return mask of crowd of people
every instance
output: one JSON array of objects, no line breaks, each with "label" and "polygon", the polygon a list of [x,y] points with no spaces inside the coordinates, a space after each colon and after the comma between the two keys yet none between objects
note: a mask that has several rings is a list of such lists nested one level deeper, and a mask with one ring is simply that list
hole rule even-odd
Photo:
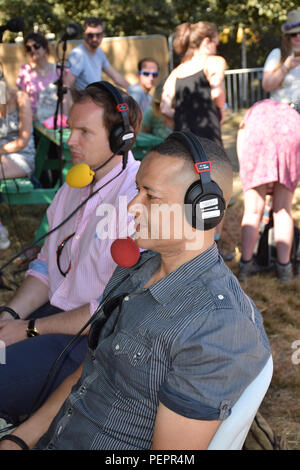
[{"label": "crowd of people", "polygon": [[[194,24],[184,23],[176,27],[173,46],[182,59],[168,77],[160,77],[161,66],[154,57],[142,57],[137,64],[137,83],[131,84],[113,67],[99,47],[104,36],[104,23],[97,18],[87,18],[83,27],[83,42],[71,50],[68,68],[63,77],[70,135],[68,142],[74,168],[88,167],[91,178],[88,183],[72,185],[71,178],[61,186],[46,212],[51,232],[34,261],[30,264],[23,283],[5,306],[0,307],[0,339],[6,346],[6,364],[0,367],[0,417],[15,428],[0,439],[0,449],[206,449],[215,433],[243,392],[265,366],[271,354],[261,314],[226,265],[216,245],[232,193],[233,170],[222,141],[221,127],[226,107],[224,78],[227,61],[216,53],[219,37],[216,25],[203,21]],[[276,271],[281,283],[291,283],[294,275],[290,259],[293,221],[291,207],[294,192],[300,178],[300,136],[297,132],[300,122],[295,93],[300,84],[300,58],[295,53],[300,47],[300,9],[290,12],[283,27],[282,47],[271,52],[265,63],[263,85],[270,98],[257,103],[248,110],[239,129],[237,145],[245,208],[242,223],[242,251],[238,277],[241,282],[260,271],[253,254],[267,194],[271,194],[277,252]],[[23,44],[30,60],[20,68],[15,91],[6,84],[6,101],[0,105],[1,178],[30,176],[34,168],[33,122],[36,118],[40,93],[59,76],[56,67],[48,61],[49,45],[41,33],[29,33]],[[125,228],[141,253],[135,266],[118,266],[111,254],[112,243]],[[162,142],[151,150],[141,163],[134,159],[132,148],[140,130],[161,137]],[[154,217],[157,206],[179,207],[183,216],[165,239],[162,216]],[[98,210],[102,206],[114,208],[114,217],[104,224]],[[0,250],[9,245],[7,230],[0,224]],[[115,85],[101,80],[103,70]],[[124,211],[120,202],[125,198],[129,209]]]}]

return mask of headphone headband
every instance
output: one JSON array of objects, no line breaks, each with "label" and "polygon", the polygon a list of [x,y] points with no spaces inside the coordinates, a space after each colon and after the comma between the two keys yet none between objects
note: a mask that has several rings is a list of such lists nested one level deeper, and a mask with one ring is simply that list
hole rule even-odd
[{"label": "headphone headband", "polygon": [[119,90],[110,83],[106,81],[101,81],[97,82],[94,82],[87,85],[86,89],[93,87],[100,89],[106,89],[114,99],[116,105],[115,108],[121,115],[122,119],[122,124],[116,124],[110,132],[109,140],[111,149],[114,154],[118,154],[119,153],[125,155],[132,147],[134,143],[134,139],[135,135],[132,127],[130,124],[128,110],[128,103],[124,99],[122,95]]},{"label": "headphone headband", "polygon": [[226,206],[222,191],[218,184],[211,179],[211,164],[201,143],[198,137],[190,131],[186,130],[184,131],[177,131],[168,136],[174,138],[181,142],[190,153],[193,159],[195,172],[199,175],[199,180],[190,185],[185,196],[185,201],[186,217],[189,223],[195,228],[202,230],[209,230],[215,227],[219,224],[223,217]]}]

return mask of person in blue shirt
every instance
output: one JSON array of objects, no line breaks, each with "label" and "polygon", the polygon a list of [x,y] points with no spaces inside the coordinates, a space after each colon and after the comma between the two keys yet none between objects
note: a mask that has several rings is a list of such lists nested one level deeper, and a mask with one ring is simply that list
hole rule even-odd
[{"label": "person in blue shirt", "polygon": [[153,58],[149,57],[145,57],[138,62],[138,81],[134,84],[129,86],[128,92],[135,100],[139,104],[141,108],[143,113],[151,106],[152,102],[152,96],[150,93],[157,83],[157,79],[159,75],[160,69],[158,62]]},{"label": "person in blue shirt", "polygon": [[110,77],[115,84],[127,90],[129,85],[126,79],[116,70],[112,66],[103,51],[99,48],[104,36],[104,25],[100,19],[94,17],[90,17],[85,19],[83,30],[83,43],[73,48],[68,57],[68,64],[70,67],[70,73],[68,77],[68,82],[66,85],[70,87],[75,84],[75,89],[83,89],[90,83],[96,82],[101,80],[102,70]]},{"label": "person in blue shirt", "polygon": [[[207,160],[195,163],[190,148],[174,132],[163,142],[154,148],[142,161],[136,177],[138,193],[128,206],[129,212],[134,215],[136,245],[144,250],[138,262],[130,268],[117,267],[105,290],[103,310],[106,320],[102,325],[103,316],[99,314],[90,328],[88,354],[82,366],[64,382],[40,409],[12,433],[14,443],[6,438],[0,444],[0,449],[33,448],[37,449],[110,450],[206,449],[221,422],[229,416],[231,409],[246,388],[259,373],[270,358],[270,346],[264,330],[261,314],[241,288],[236,278],[224,263],[214,242],[214,225],[222,217],[232,192],[232,168],[221,147],[207,139],[200,139]],[[212,175],[209,188],[213,188],[213,197],[207,192],[208,172]],[[189,211],[194,199],[199,210]],[[169,214],[168,234],[165,216]]]}]

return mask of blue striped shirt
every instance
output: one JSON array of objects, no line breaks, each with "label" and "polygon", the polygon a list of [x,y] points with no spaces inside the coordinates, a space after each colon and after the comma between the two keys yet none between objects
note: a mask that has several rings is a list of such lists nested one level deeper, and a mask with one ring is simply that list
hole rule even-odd
[{"label": "blue striped shirt", "polygon": [[138,264],[129,270],[117,268],[106,289],[104,296],[114,288],[111,298],[118,294],[126,294],[120,308],[115,308],[102,330],[95,350],[90,349],[84,364],[82,377],[74,388],[46,434],[39,442],[37,448],[118,450],[151,449],[154,423],[159,402],[177,413],[190,418],[204,420],[224,420],[229,414],[232,407],[247,386],[261,370],[270,356],[270,348],[263,326],[262,317],[252,302],[244,293],[235,277],[223,262],[214,243],[211,248],[180,267],[147,289],[142,288],[160,265],[160,255],[148,252],[143,253]]}]

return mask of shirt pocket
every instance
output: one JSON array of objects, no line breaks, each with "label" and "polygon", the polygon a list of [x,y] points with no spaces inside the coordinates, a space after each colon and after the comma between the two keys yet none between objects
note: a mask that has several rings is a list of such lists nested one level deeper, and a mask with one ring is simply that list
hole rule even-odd
[{"label": "shirt pocket", "polygon": [[136,367],[145,365],[148,361],[151,355],[152,350],[151,345],[145,338],[138,334],[134,336],[129,334],[125,332],[118,332],[115,337],[112,343],[112,348],[114,356],[122,356],[126,357],[131,366]]}]

